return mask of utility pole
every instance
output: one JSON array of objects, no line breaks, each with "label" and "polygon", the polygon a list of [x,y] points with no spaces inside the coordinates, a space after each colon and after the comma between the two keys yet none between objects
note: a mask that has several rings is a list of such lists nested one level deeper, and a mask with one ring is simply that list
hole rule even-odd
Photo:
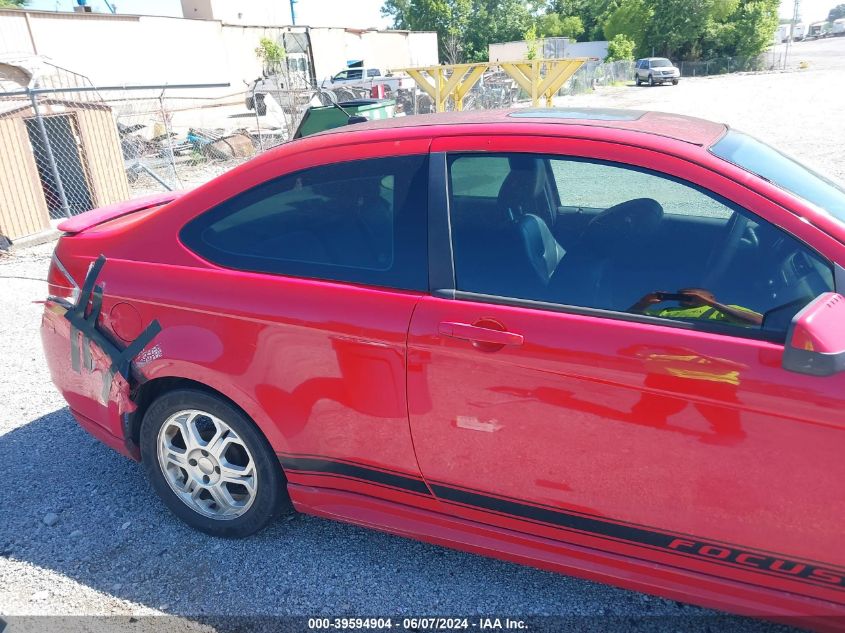
[{"label": "utility pole", "polygon": [[291,24],[295,26],[296,24],[295,8],[295,4],[297,0],[290,0],[291,20]]},{"label": "utility pole", "polygon": [[794,5],[793,16],[790,25],[789,38],[788,36],[784,57],[784,62],[783,66],[786,70],[790,46],[793,40],[795,27],[798,20],[800,8],[800,0],[795,0]]}]

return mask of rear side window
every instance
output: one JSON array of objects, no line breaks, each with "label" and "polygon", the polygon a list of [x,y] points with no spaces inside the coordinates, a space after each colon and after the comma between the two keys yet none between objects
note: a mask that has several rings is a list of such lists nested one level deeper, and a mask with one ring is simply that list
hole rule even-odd
[{"label": "rear side window", "polygon": [[239,194],[197,217],[182,229],[180,237],[187,246],[210,261],[229,268],[415,290],[427,290],[426,222],[427,156],[403,156],[341,163],[317,167],[286,175]]},{"label": "rear side window", "polygon": [[369,78],[370,77],[376,77],[380,76],[380,71],[377,69],[368,69],[367,73]]}]

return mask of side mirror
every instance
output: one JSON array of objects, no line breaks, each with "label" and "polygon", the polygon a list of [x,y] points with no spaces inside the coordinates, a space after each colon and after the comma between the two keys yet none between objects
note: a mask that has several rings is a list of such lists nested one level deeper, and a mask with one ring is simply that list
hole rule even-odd
[{"label": "side mirror", "polygon": [[789,327],[782,363],[783,368],[794,372],[818,376],[829,376],[845,370],[845,297],[835,292],[829,292],[820,295],[795,315]]},{"label": "side mirror", "polygon": [[358,115],[353,115],[348,118],[347,123],[349,125],[366,122],[370,120],[364,116]]}]

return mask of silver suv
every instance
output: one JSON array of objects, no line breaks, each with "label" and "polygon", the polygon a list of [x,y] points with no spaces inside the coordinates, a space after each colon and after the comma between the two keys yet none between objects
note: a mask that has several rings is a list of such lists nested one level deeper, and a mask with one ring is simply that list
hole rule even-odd
[{"label": "silver suv", "polygon": [[643,83],[647,83],[651,86],[668,82],[677,85],[680,78],[680,71],[669,59],[657,57],[638,59],[635,68],[635,75],[634,79],[637,86]]}]

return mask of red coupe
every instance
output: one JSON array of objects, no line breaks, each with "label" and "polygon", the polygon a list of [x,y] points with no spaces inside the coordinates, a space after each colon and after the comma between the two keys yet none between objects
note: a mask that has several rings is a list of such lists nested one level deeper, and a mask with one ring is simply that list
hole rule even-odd
[{"label": "red coupe", "polygon": [[845,626],[845,314],[845,202],[844,189],[766,145],[722,124],[675,115],[636,111],[531,109],[500,112],[432,115],[358,124],[285,144],[188,193],[160,195],[86,213],[64,222],[52,262],[41,334],[52,377],[80,424],[103,442],[143,464],[154,489],[171,511],[193,527],[218,536],[246,537],[291,507],[305,512],[694,603],[776,619],[798,615],[815,628]]}]

